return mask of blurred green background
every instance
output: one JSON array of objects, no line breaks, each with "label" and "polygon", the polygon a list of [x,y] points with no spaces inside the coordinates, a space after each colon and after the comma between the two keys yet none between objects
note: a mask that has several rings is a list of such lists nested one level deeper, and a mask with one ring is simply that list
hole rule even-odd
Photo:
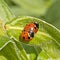
[{"label": "blurred green background", "polygon": [[5,0],[5,1],[8,5],[13,13],[17,16],[30,16],[39,18],[44,20],[52,24],[58,28],[59,30],[60,28],[60,0]]}]

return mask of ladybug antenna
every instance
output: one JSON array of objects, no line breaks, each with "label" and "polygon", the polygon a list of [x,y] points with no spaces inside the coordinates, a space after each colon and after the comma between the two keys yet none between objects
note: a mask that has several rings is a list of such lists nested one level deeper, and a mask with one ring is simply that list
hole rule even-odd
[{"label": "ladybug antenna", "polygon": [[34,22],[34,24],[35,24],[38,29],[39,27],[39,23],[38,22]]}]

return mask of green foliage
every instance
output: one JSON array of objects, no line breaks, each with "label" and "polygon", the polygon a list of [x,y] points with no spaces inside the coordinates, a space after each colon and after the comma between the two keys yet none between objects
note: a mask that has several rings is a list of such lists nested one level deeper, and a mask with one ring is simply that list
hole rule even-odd
[{"label": "green foliage", "polygon": [[[25,15],[35,16],[38,17],[44,15],[48,9],[56,0],[11,0],[13,1],[10,0],[9,1],[7,0],[6,1],[11,8],[13,12],[14,12],[16,16],[20,15],[24,16]],[[11,3],[8,2],[10,1]],[[12,4],[13,2],[13,6]],[[15,5],[14,6],[14,4],[15,4]],[[11,5],[12,5],[12,6],[11,7]]]},{"label": "green foliage", "polygon": [[[0,18],[1,16],[0,21],[0,60],[46,60],[50,59],[55,60],[59,60],[60,58],[60,30],[57,29],[57,28],[50,24],[44,21],[43,20],[28,16],[15,17],[14,14],[12,14],[8,7],[4,1],[5,0],[0,0],[0,8],[1,6],[0,11],[1,9],[0,14]],[[31,22],[35,22],[35,21],[39,22],[39,28],[38,32],[37,32],[32,40],[28,42],[22,42],[24,41],[20,39],[20,35],[25,25]],[[36,9],[32,9],[33,11]],[[19,2],[18,5],[20,5]],[[37,10],[36,14],[38,12]]]},{"label": "green foliage", "polygon": [[[8,7],[4,1],[0,1],[0,16],[1,18],[0,19],[2,19],[3,20],[3,22],[5,22],[12,19],[14,17],[13,14],[10,11]],[[2,18],[3,18],[3,19]]]},{"label": "green foliage", "polygon": [[58,28],[60,29],[60,0],[57,0],[48,10],[46,14],[45,13],[44,17],[41,18],[48,22],[52,24]]},{"label": "green foliage", "polygon": [[[14,38],[15,37],[18,41],[19,39],[19,37],[22,30],[24,26],[30,22],[32,22],[36,21],[34,22],[38,21],[39,23],[39,27],[40,25],[39,30],[33,39],[29,42],[28,43],[24,42],[25,43],[29,45],[35,46],[34,47],[36,50],[37,54],[39,54],[38,50],[40,50],[36,48],[38,47],[36,47],[37,45],[40,49],[45,50],[43,52],[47,53],[44,55],[48,54],[48,58],[51,57],[49,58],[55,59],[59,58],[60,54],[59,56],[60,51],[59,53],[60,43],[60,31],[53,26],[41,20],[36,18],[30,17],[26,16],[28,17],[23,16],[25,17],[19,17],[15,18],[10,22],[6,24],[7,25],[5,26],[10,28],[7,28],[7,32],[9,36],[12,36],[12,34]],[[21,39],[20,40],[21,42]],[[23,41],[22,40],[22,42],[23,42]],[[52,50],[52,51],[51,52],[51,50]],[[42,52],[41,51],[41,53],[42,53]],[[40,56],[40,58],[41,58],[41,57]],[[44,57],[44,59],[45,59],[45,58]]]},{"label": "green foliage", "polygon": [[37,16],[45,14],[46,11],[49,6],[51,6],[51,4],[55,1],[51,0],[47,0],[49,1],[43,0],[13,0],[16,4],[20,6],[25,10],[28,10],[26,11],[32,15],[33,15],[35,14],[36,16],[39,15]]},{"label": "green foliage", "polygon": [[[60,0],[32,0],[34,1],[28,0],[8,0],[10,1],[6,0],[5,0],[9,6],[16,16],[27,16],[25,15],[30,16],[32,16],[40,18],[52,24],[58,28],[60,29],[60,23],[58,22],[60,22],[59,18],[60,20],[59,15],[60,17]],[[33,8],[32,9],[32,7],[33,7]],[[53,24],[53,22],[54,22],[54,23]]]}]

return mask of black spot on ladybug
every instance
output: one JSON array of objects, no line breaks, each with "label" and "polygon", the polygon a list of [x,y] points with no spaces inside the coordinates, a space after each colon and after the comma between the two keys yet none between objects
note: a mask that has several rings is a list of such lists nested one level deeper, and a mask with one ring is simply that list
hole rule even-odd
[{"label": "black spot on ladybug", "polygon": [[30,26],[29,24],[28,26]]},{"label": "black spot on ladybug", "polygon": [[34,27],[35,29],[37,28],[35,27]]},{"label": "black spot on ladybug", "polygon": [[30,37],[34,37],[34,32],[30,32]]},{"label": "black spot on ladybug", "polygon": [[30,37],[27,38],[30,39]]},{"label": "black spot on ladybug", "polygon": [[24,29],[24,31],[25,31],[25,30]]},{"label": "black spot on ladybug", "polygon": [[25,39],[25,37],[22,38]]},{"label": "black spot on ladybug", "polygon": [[39,23],[38,22],[34,22],[34,24],[35,24],[38,29],[39,27]]}]

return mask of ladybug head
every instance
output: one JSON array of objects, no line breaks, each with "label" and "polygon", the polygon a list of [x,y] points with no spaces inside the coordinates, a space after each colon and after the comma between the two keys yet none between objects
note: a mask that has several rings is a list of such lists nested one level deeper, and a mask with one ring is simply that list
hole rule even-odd
[{"label": "ladybug head", "polygon": [[32,37],[34,37],[34,32],[32,31],[29,32],[30,37],[34,38]]},{"label": "ladybug head", "polygon": [[34,24],[35,24],[38,29],[39,27],[39,23],[38,22],[34,22]]}]

